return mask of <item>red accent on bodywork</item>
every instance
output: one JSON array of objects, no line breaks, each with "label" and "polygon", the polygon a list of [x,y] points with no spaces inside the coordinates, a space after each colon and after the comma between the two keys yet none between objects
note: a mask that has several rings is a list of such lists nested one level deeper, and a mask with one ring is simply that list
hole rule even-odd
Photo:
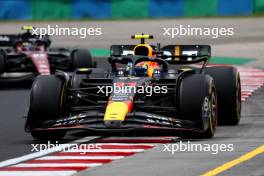
[{"label": "red accent on bodywork", "polygon": [[43,75],[50,75],[50,67],[47,53],[43,52],[32,52],[34,53],[30,53],[29,56],[30,57],[32,61],[35,66],[38,73],[38,74]]},{"label": "red accent on bodywork", "polygon": [[128,108],[128,112],[131,112],[133,107],[133,103],[131,100],[124,102],[127,104]]},{"label": "red accent on bodywork", "polygon": [[137,82],[136,84],[136,82],[131,82],[126,84],[128,84],[128,86],[132,87],[136,87]]},{"label": "red accent on bodywork", "polygon": [[118,87],[122,87],[126,84],[122,82],[118,82],[114,84],[116,85],[114,86]]}]

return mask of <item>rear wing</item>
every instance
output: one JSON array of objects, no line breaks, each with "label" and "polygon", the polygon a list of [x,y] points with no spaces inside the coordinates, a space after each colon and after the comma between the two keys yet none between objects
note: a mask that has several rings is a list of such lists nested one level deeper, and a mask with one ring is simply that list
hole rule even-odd
[{"label": "rear wing", "polygon": [[163,54],[167,55],[176,56],[206,56],[210,57],[211,55],[211,47],[208,45],[168,45],[163,47],[162,46],[161,51],[165,52]]},{"label": "rear wing", "polygon": [[6,47],[13,46],[13,45],[17,39],[17,35],[11,34],[3,34],[1,35],[0,36],[0,47]]},{"label": "rear wing", "polygon": [[191,61],[198,58],[204,58],[209,59],[211,56],[211,47],[208,45],[168,45],[161,48],[162,54],[161,53],[160,57],[167,60],[176,61]]},{"label": "rear wing", "polygon": [[45,42],[45,45],[48,46],[51,44],[51,41],[48,35],[44,36],[41,39],[39,35],[33,35],[29,33],[24,33],[22,34],[0,34],[0,47],[8,47],[15,46],[13,45],[17,42],[24,41],[36,41],[36,40],[40,41]]},{"label": "rear wing", "polygon": [[[157,57],[161,57],[167,60],[176,60],[174,61],[181,60],[192,60],[193,58],[202,57],[207,57],[207,58],[211,57],[211,47],[208,45],[167,45],[161,48],[159,50],[157,46],[150,45],[157,56]],[[110,55],[113,56],[121,56],[134,55],[133,51],[136,45],[112,45],[110,48]]]}]

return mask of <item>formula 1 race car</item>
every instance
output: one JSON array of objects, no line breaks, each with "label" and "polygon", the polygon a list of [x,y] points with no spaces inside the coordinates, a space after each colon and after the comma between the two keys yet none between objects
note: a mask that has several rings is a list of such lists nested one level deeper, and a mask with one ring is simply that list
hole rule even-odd
[{"label": "formula 1 race car", "polygon": [[9,34],[0,35],[0,81],[4,82],[19,81],[32,80],[38,75],[48,75],[54,73],[56,69],[67,71],[73,71],[77,68],[84,67],[93,67],[94,61],[93,63],[91,55],[88,50],[80,49],[71,50],[63,48],[49,48],[51,41],[48,36],[41,37],[37,35],[33,35],[31,32],[32,28],[31,26],[26,26],[22,28],[27,32],[17,35]]},{"label": "formula 1 race car", "polygon": [[[208,67],[207,62],[211,55],[210,46],[206,45],[170,45],[162,47],[145,44],[145,38],[154,38],[148,35],[136,35],[132,37],[141,39],[141,43],[137,45],[111,45],[111,56],[107,59],[111,66],[111,71],[100,68],[78,68],[72,76],[60,71],[52,75],[38,76],[34,82],[31,90],[30,105],[25,126],[26,131],[30,132],[35,139],[42,140],[55,140],[62,139],[68,130],[84,130],[100,132],[158,131],[174,132],[194,132],[198,137],[211,138],[214,134],[219,120],[222,124],[235,125],[239,123],[241,103],[240,98],[241,91],[239,74],[235,68],[231,67],[214,66]],[[132,55],[129,54],[132,49]]]}]

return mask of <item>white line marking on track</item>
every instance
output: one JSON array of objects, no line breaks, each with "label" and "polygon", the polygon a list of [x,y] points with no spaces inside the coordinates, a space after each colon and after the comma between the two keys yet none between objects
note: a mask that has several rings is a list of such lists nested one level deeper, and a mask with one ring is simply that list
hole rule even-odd
[{"label": "white line marking on track", "polygon": [[[44,151],[42,151],[29,154],[19,157],[11,159],[1,162],[0,163],[0,167],[5,167],[11,165],[12,165],[25,161],[40,157],[56,152],[58,152],[56,148],[53,149]],[[82,138],[71,142],[72,144],[67,145],[69,146],[73,146],[80,143],[85,142],[87,142],[94,139],[99,138],[97,137],[84,137],[86,138]],[[63,151],[63,146],[62,149]]]},{"label": "white line marking on track", "polygon": [[78,172],[75,171],[1,171],[0,174],[0,176],[69,176],[74,174]]}]

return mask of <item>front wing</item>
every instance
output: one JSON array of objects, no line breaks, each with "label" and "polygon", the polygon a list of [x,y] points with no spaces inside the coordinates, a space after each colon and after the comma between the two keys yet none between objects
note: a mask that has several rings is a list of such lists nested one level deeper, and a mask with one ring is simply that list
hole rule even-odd
[{"label": "front wing", "polygon": [[49,120],[44,122],[37,127],[28,130],[37,130],[88,130],[92,131],[113,132],[124,132],[146,130],[152,130],[173,131],[192,131],[201,132],[202,130],[199,124],[191,121],[176,119],[150,113],[140,112],[134,112],[128,114],[125,121],[103,121],[104,113],[99,113],[96,111],[89,111],[91,112],[82,113],[68,117],[55,120]]}]

